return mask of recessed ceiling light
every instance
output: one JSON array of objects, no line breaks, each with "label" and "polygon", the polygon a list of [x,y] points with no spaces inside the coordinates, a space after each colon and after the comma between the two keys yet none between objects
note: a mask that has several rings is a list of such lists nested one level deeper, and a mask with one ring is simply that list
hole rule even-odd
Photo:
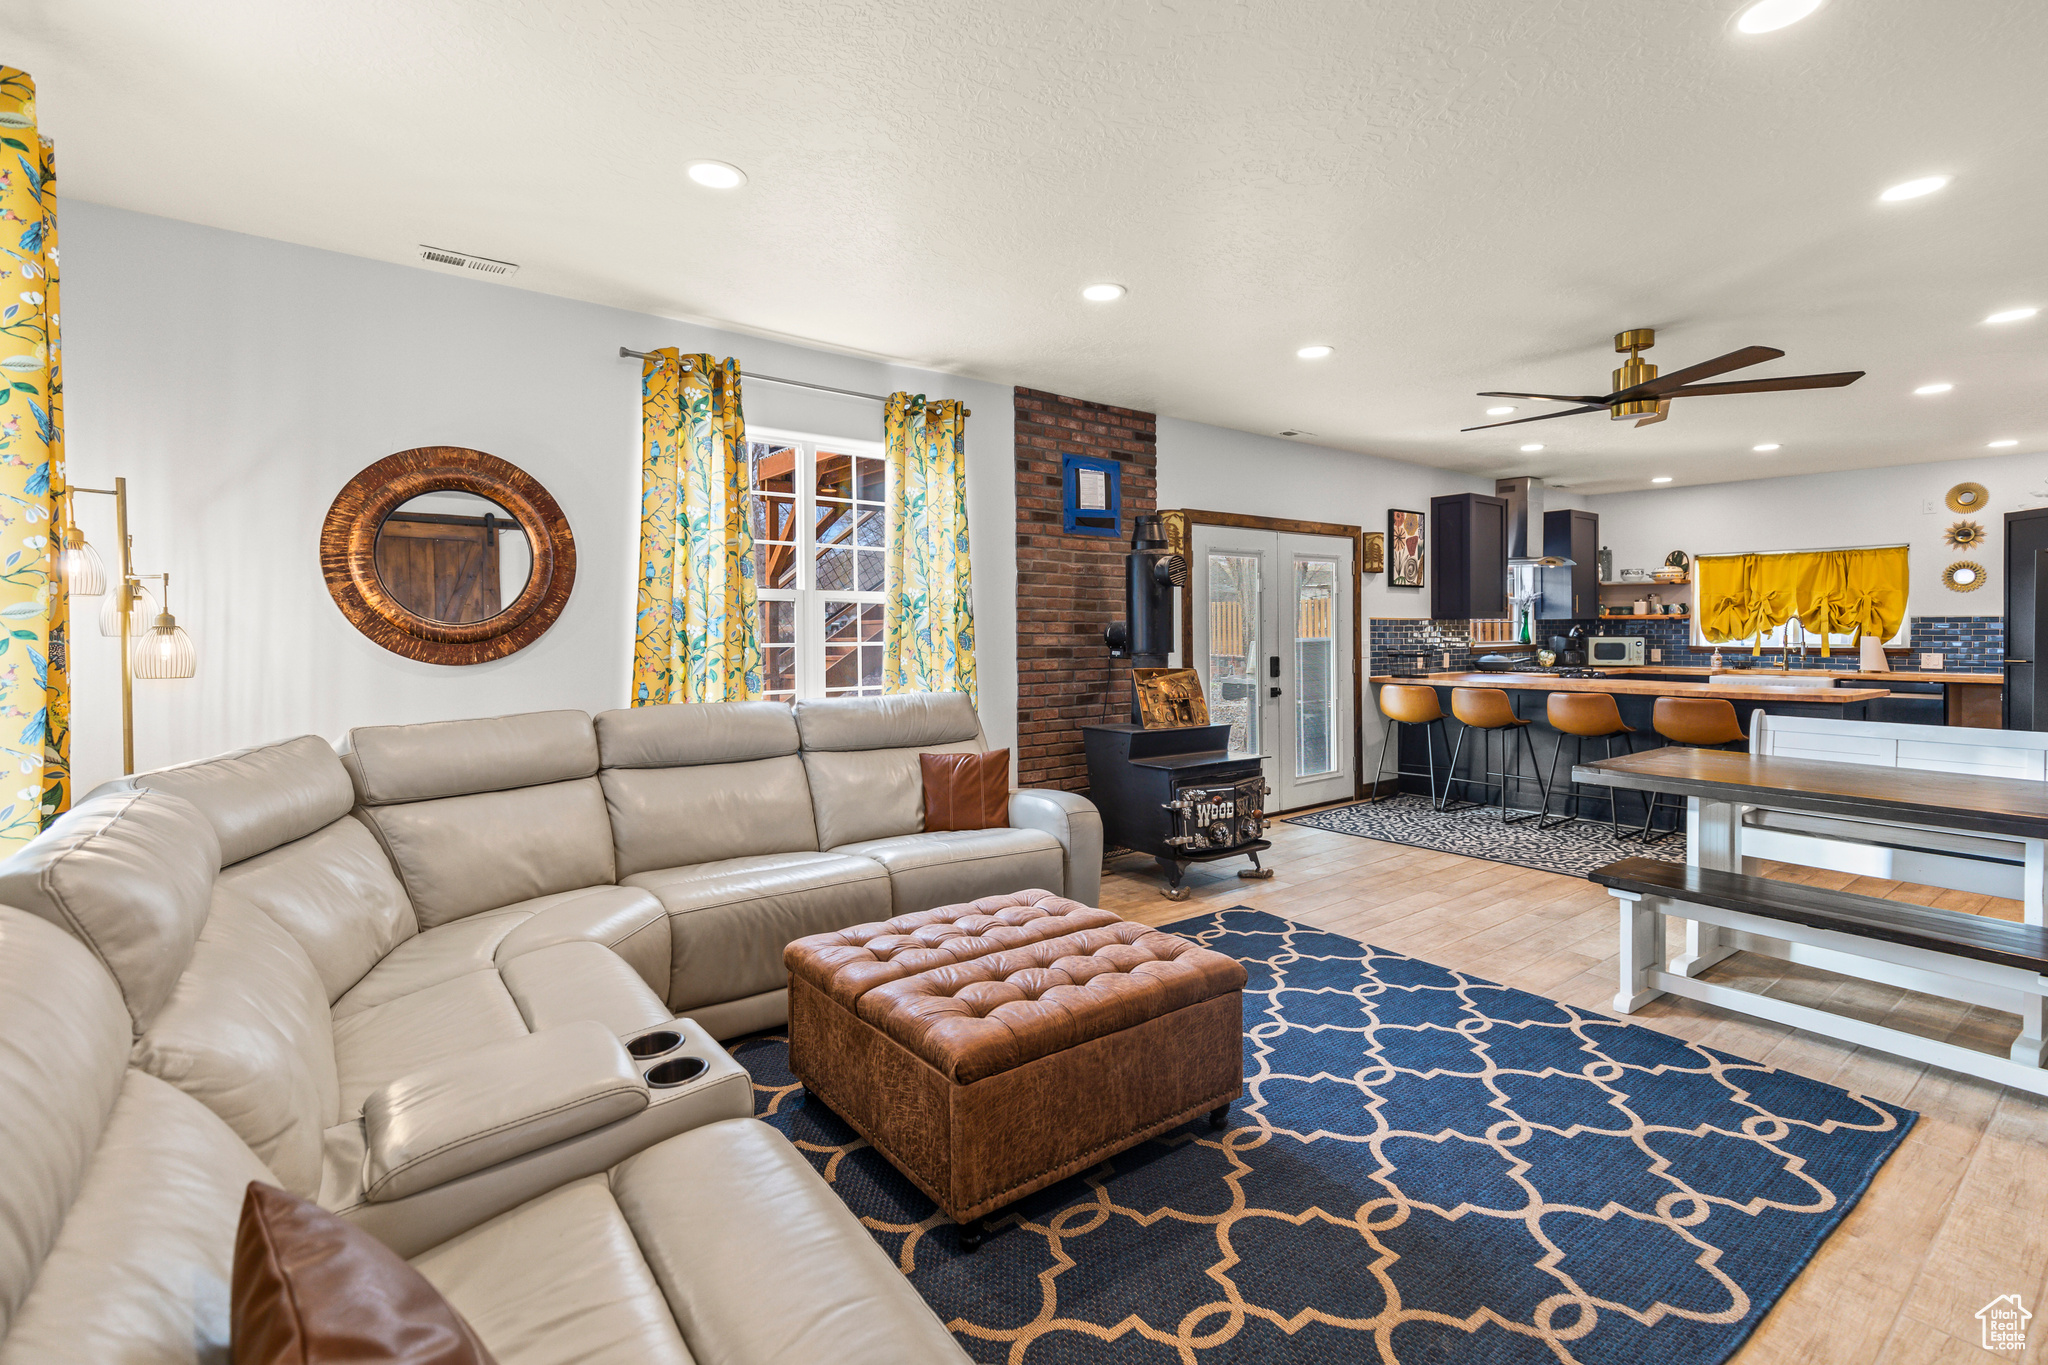
[{"label": "recessed ceiling light", "polygon": [[1120,284],[1110,283],[1099,283],[1084,287],[1081,292],[1084,299],[1093,302],[1105,302],[1118,300],[1126,295],[1127,289]]},{"label": "recessed ceiling light", "polygon": [[1485,410],[1486,414],[1490,416],[1503,416],[1511,413],[1517,409],[1513,406],[1497,406]]},{"label": "recessed ceiling light", "polygon": [[1915,179],[1890,187],[1881,194],[1880,199],[1884,202],[1896,202],[1918,198],[1937,192],[1950,183],[1951,177],[1943,174]]},{"label": "recessed ceiling light", "polygon": [[2020,321],[2035,317],[2040,310],[2035,307],[2023,307],[1996,312],[1986,317],[1984,322],[1995,324]]},{"label": "recessed ceiling light", "polygon": [[1954,387],[1952,383],[1940,382],[1921,386],[1912,391],[1917,395],[1932,395],[1950,392]]},{"label": "recessed ceiling light", "polygon": [[1988,443],[1988,448],[2004,448],[2017,446],[2018,442],[2016,439],[2001,439],[1992,441]]},{"label": "recessed ceiling light", "polygon": [[1655,476],[1650,481],[1654,484],[1662,484],[1672,482],[1672,476]]},{"label": "recessed ceiling light", "polygon": [[1333,353],[1333,347],[1318,344],[1301,347],[1296,353],[1299,358],[1307,360],[1316,360],[1328,357]]},{"label": "recessed ceiling light", "polygon": [[1524,453],[1531,453],[1538,452],[1544,449],[1543,445],[1539,443],[1523,444],[1519,449]]},{"label": "recessed ceiling light", "polygon": [[1738,29],[1744,33],[1761,34],[1784,28],[1809,16],[1820,7],[1822,0],[1759,0],[1741,14],[1737,22]]},{"label": "recessed ceiling light", "polygon": [[699,185],[715,189],[734,189],[744,184],[747,177],[740,169],[727,163],[716,161],[699,161],[688,164],[687,171],[689,178]]},{"label": "recessed ceiling light", "polygon": [[1776,443],[1766,443],[1753,446],[1753,451],[1760,453],[1765,453],[1775,451],[1780,449],[1780,445]]}]

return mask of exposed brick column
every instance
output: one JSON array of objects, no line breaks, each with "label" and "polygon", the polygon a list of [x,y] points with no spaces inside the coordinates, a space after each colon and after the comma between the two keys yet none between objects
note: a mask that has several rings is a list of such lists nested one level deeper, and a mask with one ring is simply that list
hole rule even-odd
[{"label": "exposed brick column", "polygon": [[[1105,626],[1124,615],[1123,557],[1128,551],[1132,515],[1156,510],[1156,416],[1019,387],[1015,391],[1018,726],[1018,784],[1083,791],[1087,777],[1080,725],[1129,719],[1131,686],[1128,660],[1111,660],[1102,637]],[[1118,539],[1063,534],[1060,507],[1063,452],[1120,460],[1122,535]]]}]

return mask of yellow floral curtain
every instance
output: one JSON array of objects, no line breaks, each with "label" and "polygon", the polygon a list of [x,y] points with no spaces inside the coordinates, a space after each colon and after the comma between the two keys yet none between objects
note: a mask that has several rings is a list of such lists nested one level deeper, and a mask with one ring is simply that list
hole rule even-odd
[{"label": "yellow floral curtain", "polygon": [[1881,548],[1699,557],[1695,562],[1695,597],[1703,636],[1711,642],[1721,643],[1758,637],[1794,618],[1820,637],[1823,657],[1830,653],[1829,634],[1890,638],[1903,626],[1909,586],[1907,546]]},{"label": "yellow floral curtain", "polygon": [[900,391],[889,396],[885,410],[886,451],[891,493],[884,687],[889,691],[956,691],[975,696],[976,678],[963,425],[970,411],[957,401],[929,401]]},{"label": "yellow floral curtain", "polygon": [[762,689],[745,436],[738,363],[705,355],[680,356],[675,348],[662,348],[643,360],[642,503],[632,705],[757,699]]},{"label": "yellow floral curtain", "polygon": [[69,803],[68,601],[64,583],[53,567],[69,520],[64,486],[54,152],[51,143],[37,132],[35,85],[28,73],[0,65],[0,266],[0,743],[21,785],[0,788],[0,857],[28,839]]}]

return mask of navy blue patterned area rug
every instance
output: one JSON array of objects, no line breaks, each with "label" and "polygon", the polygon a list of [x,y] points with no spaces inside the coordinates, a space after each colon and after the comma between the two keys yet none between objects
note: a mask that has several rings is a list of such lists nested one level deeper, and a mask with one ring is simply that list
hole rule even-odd
[{"label": "navy blue patterned area rug", "polygon": [[1193,1123],[1014,1206],[975,1255],[964,1255],[934,1205],[793,1080],[781,1035],[758,1035],[733,1047],[755,1079],[758,1112],[807,1154],[977,1360],[1029,1363],[1414,1362],[1689,1365],[1726,1360],[1852,1207],[1916,1118],[1914,1112],[1259,912],[1236,908],[1168,926],[1247,963],[1245,1091],[1222,1134]]},{"label": "navy blue patterned area rug", "polygon": [[1582,877],[1608,863],[1630,856],[1684,862],[1687,842],[1682,829],[1646,845],[1617,837],[1605,816],[1605,800],[1583,797],[1586,815],[1574,823],[1541,830],[1534,819],[1504,825],[1496,809],[1472,808],[1438,813],[1424,795],[1398,794],[1376,802],[1359,802],[1287,818],[1285,823]]}]

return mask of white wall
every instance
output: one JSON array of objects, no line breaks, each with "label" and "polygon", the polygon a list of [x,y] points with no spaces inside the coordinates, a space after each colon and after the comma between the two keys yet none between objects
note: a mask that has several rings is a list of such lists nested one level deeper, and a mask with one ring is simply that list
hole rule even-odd
[{"label": "white wall", "polygon": [[[1360,526],[1363,530],[1384,532],[1389,507],[1429,512],[1429,498],[1467,492],[1493,493],[1494,481],[1428,467],[1162,417],[1158,422],[1158,505]],[[1384,573],[1364,575],[1360,591],[1361,623],[1376,618],[1428,618],[1429,588],[1391,588]],[[1363,767],[1369,775],[1380,762],[1381,728],[1369,686],[1363,689]],[[1354,664],[1367,677],[1369,639],[1360,639]]]},{"label": "white wall", "polygon": [[[1384,531],[1389,507],[1429,512],[1429,498],[1467,492],[1493,493],[1494,481],[1424,466],[1163,417],[1158,420],[1158,505],[1361,526],[1365,531]],[[1362,618],[1429,617],[1429,589],[1388,587],[1384,574],[1367,575],[1361,593]]]},{"label": "white wall", "polygon": [[[145,769],[308,731],[334,738],[355,724],[408,722],[559,707],[596,711],[624,705],[628,694],[637,549],[639,362],[618,359],[617,348],[670,346],[739,357],[741,368],[879,394],[902,389],[969,403],[970,512],[983,721],[992,745],[1012,744],[1015,727],[1013,406],[1008,388],[67,200],[62,207],[68,468],[73,482],[97,487],[127,477],[138,569],[173,573],[171,605],[199,647],[199,672],[191,681],[136,684],[137,765]],[[501,661],[458,669],[412,662],[377,647],[346,623],[320,577],[317,537],[330,500],[360,469],[397,450],[430,444],[464,445],[496,454],[534,475],[560,502],[578,539],[577,583],[561,620],[533,645]],[[120,772],[118,656],[89,618],[74,638],[73,766],[80,792]],[[881,439],[880,405],[753,381],[744,386],[745,415],[756,424],[843,438]],[[114,539],[111,499],[79,498],[80,522],[111,565]]]},{"label": "white wall", "polygon": [[[1675,548],[1690,554],[1782,550],[1907,543],[1911,576],[1908,611],[1915,616],[1996,615],[2003,613],[2003,514],[2048,504],[2048,451],[1955,461],[1583,497],[1581,504],[1601,517],[1601,542],[1614,550],[1616,569],[1655,567]],[[1967,594],[1950,591],[1941,580],[1947,565],[1965,558],[1983,565],[1989,575],[1984,586]],[[1952,513],[1943,501],[1948,490],[1962,481],[1981,483],[1990,493],[1985,509],[1970,513]],[[1961,520],[1975,521],[1987,531],[1986,543],[1965,551],[1948,546],[1942,536],[1949,526]]]}]

